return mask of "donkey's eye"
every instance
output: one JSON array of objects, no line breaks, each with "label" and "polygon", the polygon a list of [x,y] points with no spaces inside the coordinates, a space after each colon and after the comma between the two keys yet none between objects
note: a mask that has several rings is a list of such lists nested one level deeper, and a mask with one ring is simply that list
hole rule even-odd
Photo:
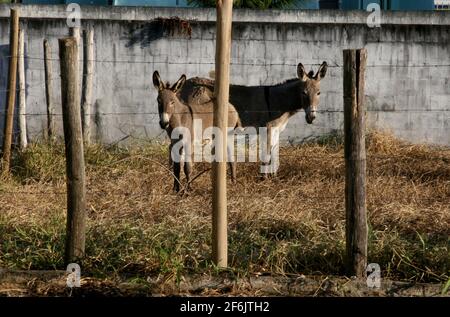
[{"label": "donkey's eye", "polygon": [[317,95],[320,95],[322,93],[318,92]]}]

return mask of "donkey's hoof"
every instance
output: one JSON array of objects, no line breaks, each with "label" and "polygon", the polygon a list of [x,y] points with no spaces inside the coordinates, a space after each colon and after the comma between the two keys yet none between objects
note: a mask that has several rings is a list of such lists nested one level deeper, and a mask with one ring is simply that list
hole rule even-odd
[{"label": "donkey's hoof", "polygon": [[179,190],[178,194],[179,195],[183,198],[189,196],[190,194],[190,188],[188,187],[183,188],[180,192]]},{"label": "donkey's hoof", "polygon": [[267,180],[276,178],[276,174],[270,173],[263,173],[265,174],[261,174],[260,179],[261,180]]},{"label": "donkey's hoof", "polygon": [[190,196],[190,192],[186,190],[184,190],[183,192],[182,190],[181,197],[184,198]]}]

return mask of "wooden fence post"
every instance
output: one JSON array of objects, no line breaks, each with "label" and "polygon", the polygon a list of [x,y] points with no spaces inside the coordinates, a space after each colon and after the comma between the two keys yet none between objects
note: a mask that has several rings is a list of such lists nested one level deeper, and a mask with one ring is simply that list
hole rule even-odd
[{"label": "wooden fence post", "polygon": [[[70,27],[69,30],[69,36],[75,39],[77,44],[77,48],[76,53],[77,54],[76,59],[79,61],[81,61],[81,49],[80,51],[81,43],[81,32],[80,27]],[[80,84],[80,91],[82,91],[82,86],[81,88],[82,82],[80,78],[78,81]],[[79,77],[80,75],[81,74],[83,73],[81,72],[80,74],[80,70],[78,70]],[[80,65],[80,64],[81,63],[77,64]],[[81,98],[80,101],[81,103]]]},{"label": "wooden fence post", "polygon": [[45,38],[43,43],[44,49],[44,60],[45,82],[46,103],[47,109],[47,134],[48,140],[52,140],[55,135],[54,115],[53,92],[53,77],[51,55],[52,52],[50,44],[48,40]]},{"label": "wooden fence post", "polygon": [[85,251],[85,173],[83,145],[81,121],[79,81],[79,62],[77,58],[77,47],[76,39],[73,38],[59,39],[60,60],[61,70],[61,88],[63,119],[64,135],[66,154],[67,190],[67,228],[66,249],[65,258],[66,264],[78,261],[83,258]]},{"label": "wooden fence post", "polygon": [[93,71],[94,65],[94,31],[95,30],[91,29],[84,32],[84,44],[83,65],[84,63],[83,72],[83,91],[82,96],[83,126],[83,139],[86,144],[90,144],[91,138],[91,132],[90,128],[91,124],[92,100]]},{"label": "wooden fence post", "polygon": [[23,151],[27,146],[27,140],[26,117],[26,90],[25,74],[24,51],[24,30],[20,28],[19,35],[19,46],[18,53],[19,57],[18,62],[19,91],[19,120],[20,142],[20,147]]},{"label": "wooden fence post", "polygon": [[16,81],[18,61],[19,21],[19,13],[17,9],[11,9],[10,14],[10,55],[7,93],[6,108],[5,125],[3,139],[2,173],[9,173],[11,152],[13,125],[14,111],[16,95]]},{"label": "wooden fence post", "polygon": [[364,100],[365,72],[367,52],[364,48],[360,50],[344,50],[344,105],[345,161],[346,170],[345,191],[346,219],[346,263],[347,273],[351,276],[362,278],[366,276],[367,259],[367,247],[368,233],[366,209],[366,161],[365,138],[365,111]]},{"label": "wooden fence post", "polygon": [[80,38],[81,36],[80,31],[80,27],[70,27],[69,29],[69,33],[70,37],[76,38],[75,39],[77,43],[77,54],[79,58],[79,54],[80,55],[78,50],[80,46]]},{"label": "wooden fence post", "polygon": [[226,177],[227,138],[229,91],[229,77],[230,63],[231,41],[232,7],[233,5],[232,0],[217,0],[217,6],[216,39],[216,55],[215,59],[216,69],[216,78],[214,90],[215,99],[214,116],[214,127],[217,127],[222,133],[222,137],[215,138],[216,160],[212,165],[213,185],[212,243],[213,262],[219,267],[227,267],[228,245],[227,240],[228,236],[227,231],[227,200]]}]

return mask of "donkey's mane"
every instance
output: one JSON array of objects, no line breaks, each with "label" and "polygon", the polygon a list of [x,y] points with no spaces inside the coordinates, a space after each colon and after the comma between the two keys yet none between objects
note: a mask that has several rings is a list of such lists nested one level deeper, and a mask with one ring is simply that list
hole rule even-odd
[{"label": "donkey's mane", "polygon": [[262,88],[269,87],[278,87],[287,84],[297,81],[298,81],[298,78],[292,78],[276,84],[272,85],[262,85],[254,86],[236,85],[232,85],[230,86],[239,87],[264,87]]},{"label": "donkey's mane", "polygon": [[290,83],[297,81],[298,81],[298,78],[291,78],[293,79],[289,79],[274,85],[266,85],[269,87],[277,87]]}]

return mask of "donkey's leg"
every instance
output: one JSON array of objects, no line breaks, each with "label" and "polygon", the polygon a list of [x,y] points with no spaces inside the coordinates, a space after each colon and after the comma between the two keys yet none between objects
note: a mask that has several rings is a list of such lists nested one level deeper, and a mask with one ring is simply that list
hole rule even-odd
[{"label": "donkey's leg", "polygon": [[279,151],[279,140],[272,140],[272,146],[270,154],[270,172],[271,176],[276,177],[279,164],[279,159],[278,155]]},{"label": "donkey's leg", "polygon": [[284,114],[278,121],[277,125],[273,131],[273,135],[271,135],[271,142],[272,146],[271,153],[271,165],[272,175],[276,177],[277,175],[278,170],[280,166],[280,160],[279,156],[280,146],[280,138],[281,134],[284,130],[288,124],[289,114]]},{"label": "donkey's leg", "polygon": [[229,166],[231,171],[231,175],[232,183],[235,184],[236,184],[237,179],[236,176],[237,169],[237,165],[235,161],[231,162],[229,162]]},{"label": "donkey's leg", "polygon": [[169,161],[169,167],[172,167],[173,163],[172,157],[172,153],[173,143],[170,143],[169,148],[169,158],[168,163]]},{"label": "donkey's leg", "polygon": [[[236,160],[234,156],[234,145],[233,147],[229,146],[227,146],[227,155],[228,163],[231,173],[231,178],[233,183],[236,183]],[[234,142],[234,139],[231,139],[231,142]],[[228,142],[230,142],[230,139],[228,139]]]},{"label": "donkey's leg", "polygon": [[[173,190],[178,193],[180,191],[181,179],[181,174],[182,162],[183,162],[182,158],[182,154],[183,148],[182,148],[178,151],[181,151],[181,153],[173,153],[174,155],[171,160],[173,165],[174,181],[174,183]],[[171,145],[171,153],[172,155],[173,147],[180,140],[172,140]]]},{"label": "donkey's leg", "polygon": [[267,130],[267,156],[265,165],[266,171],[265,177],[267,178],[276,177],[279,163],[278,152],[279,154],[279,127],[274,124],[269,124]]},{"label": "donkey's leg", "polygon": [[264,173],[263,178],[266,179],[270,178],[271,174],[270,176],[271,170],[270,172],[271,161],[272,141],[272,125],[270,122],[267,126],[267,135],[266,154],[265,152],[266,158],[265,156],[263,164],[264,166]]},{"label": "donkey's leg", "polygon": [[289,114],[285,114],[278,119],[274,121],[269,123],[267,127],[267,131],[268,135],[267,136],[268,140],[267,144],[267,148],[269,155],[269,165],[267,168],[266,172],[272,176],[276,177],[279,164],[279,140],[281,132],[284,130],[288,122]]},{"label": "donkey's leg", "polygon": [[[185,146],[183,146],[183,148],[181,150],[180,168],[180,177],[181,177],[181,170],[183,170],[186,174],[186,167],[185,150]],[[180,179],[179,177],[179,179],[181,183],[181,178]],[[189,179],[186,180],[189,181]],[[187,178],[187,173],[186,176]]]},{"label": "donkey's leg", "polygon": [[186,183],[184,192],[186,193],[190,189],[191,173],[192,175],[193,158],[192,147],[193,145],[191,141],[191,143],[187,143],[185,142],[183,147],[182,150],[182,154],[181,156],[183,164],[183,168],[186,179]]},{"label": "donkey's leg", "polygon": [[180,162],[173,161],[173,165],[174,181],[174,185],[173,190],[178,193],[180,190],[180,173],[181,169]]},{"label": "donkey's leg", "polygon": [[184,173],[186,177],[186,190],[187,192],[190,188],[190,185],[192,169],[192,161],[188,161],[188,159],[184,164]]}]

